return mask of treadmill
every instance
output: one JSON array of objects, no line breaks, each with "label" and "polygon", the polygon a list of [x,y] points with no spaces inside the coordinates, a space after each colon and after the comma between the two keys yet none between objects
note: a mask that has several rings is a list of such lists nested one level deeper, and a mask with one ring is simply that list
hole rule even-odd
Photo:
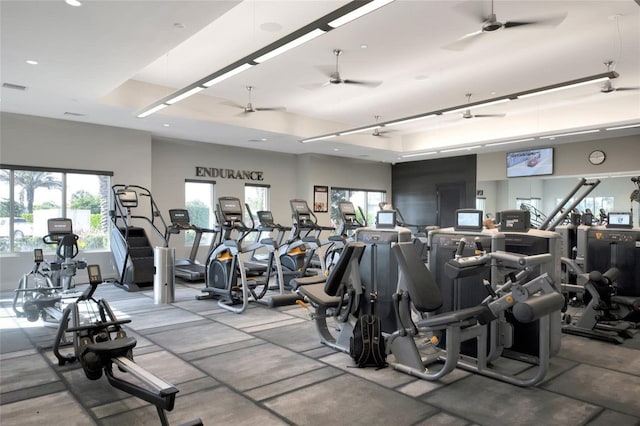
[{"label": "treadmill", "polygon": [[175,261],[175,276],[191,282],[204,281],[206,266],[197,261],[197,255],[203,233],[213,233],[210,249],[216,245],[216,235],[219,231],[215,229],[202,228],[190,223],[189,211],[185,209],[171,209],[169,212],[171,224],[168,228],[168,236],[174,234],[178,234],[183,231],[194,230],[195,236],[188,259],[179,259]]}]

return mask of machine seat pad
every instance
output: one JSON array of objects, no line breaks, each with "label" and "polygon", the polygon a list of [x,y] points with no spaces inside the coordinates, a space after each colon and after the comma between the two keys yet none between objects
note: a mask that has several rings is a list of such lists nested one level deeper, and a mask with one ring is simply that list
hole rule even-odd
[{"label": "machine seat pad", "polygon": [[86,346],[86,351],[93,352],[101,356],[105,356],[112,358],[125,355],[128,351],[136,346],[137,342],[134,337],[127,337],[125,338],[115,339],[102,342],[92,343]]},{"label": "machine seat pad", "polygon": [[627,306],[632,308],[635,306],[640,306],[640,297],[630,296],[620,296],[616,295],[611,297],[611,302],[616,303],[620,305]]},{"label": "machine seat pad", "polygon": [[289,284],[294,291],[304,286],[315,284],[325,283],[327,278],[324,274],[316,275],[312,276],[295,278],[290,280]]},{"label": "machine seat pad", "polygon": [[[476,321],[482,323],[486,323],[486,320],[493,315],[487,306],[483,305],[472,307],[440,314],[421,320],[417,324],[419,328],[425,327],[430,328],[445,326],[458,323],[461,323],[463,326],[472,325]],[[476,320],[471,322],[471,324],[462,324],[470,320]]]},{"label": "machine seat pad", "polygon": [[325,287],[324,283],[319,283],[317,284],[312,284],[303,286],[298,289],[298,293],[310,300],[312,304],[315,304],[328,307],[337,307],[339,304],[341,299],[336,296],[330,296],[324,292]]}]

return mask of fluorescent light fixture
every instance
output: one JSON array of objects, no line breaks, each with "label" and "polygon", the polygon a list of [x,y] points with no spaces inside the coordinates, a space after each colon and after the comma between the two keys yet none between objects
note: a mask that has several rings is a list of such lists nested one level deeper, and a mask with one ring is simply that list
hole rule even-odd
[{"label": "fluorescent light fixture", "polygon": [[312,31],[305,34],[283,45],[260,56],[254,59],[254,62],[259,63],[265,62],[265,61],[281,54],[300,45],[309,41],[325,33],[325,31],[317,28]]},{"label": "fluorescent light fixture", "polygon": [[481,147],[481,145],[477,145],[473,146],[465,147],[449,149],[439,151],[442,153],[446,153],[462,151],[468,150],[477,149]]},{"label": "fluorescent light fixture", "polygon": [[374,130],[381,127],[382,126],[377,125],[376,126],[372,126],[365,128],[358,129],[342,132],[338,133],[338,135],[343,136],[361,132],[369,131],[370,130]]},{"label": "fluorescent light fixture", "polygon": [[588,80],[567,85],[562,85],[543,90],[525,94],[517,96],[520,100],[526,98],[554,92],[571,88],[573,88],[599,82],[603,82],[609,80],[609,77],[602,77],[596,79]]},{"label": "fluorescent light fixture", "polygon": [[333,134],[329,135],[322,136],[306,139],[304,139],[299,142],[304,143],[305,143],[317,141],[322,140],[333,138],[339,135],[336,134]]},{"label": "fluorescent light fixture", "polygon": [[212,79],[204,83],[203,82],[203,86],[210,87],[237,74],[238,74],[252,67],[252,65],[248,63],[245,63]]},{"label": "fluorescent light fixture", "polygon": [[585,134],[600,132],[600,129],[591,129],[593,130],[588,130],[559,134],[543,136],[540,137],[540,139],[553,139],[559,137],[569,136]]},{"label": "fluorescent light fixture", "polygon": [[425,152],[409,154],[402,155],[401,158],[407,158],[421,156],[432,155],[437,154],[437,151],[428,151],[430,152]]},{"label": "fluorescent light fixture", "polygon": [[394,121],[387,123],[384,124],[385,127],[389,127],[404,124],[417,121],[431,116],[435,114],[428,114],[422,116],[411,118],[406,119],[402,120]]},{"label": "fluorescent light fixture", "polygon": [[38,61],[34,60],[26,60],[25,62],[30,65],[38,65]]},{"label": "fluorescent light fixture", "polygon": [[162,103],[141,113],[136,117],[140,118],[144,118],[168,106],[167,104]]},{"label": "fluorescent light fixture", "polygon": [[206,89],[203,87],[197,86],[189,90],[166,101],[165,103],[171,105],[178,102],[199,92]]},{"label": "fluorescent light fixture", "polygon": [[80,1],[76,0],[65,0],[65,4],[66,3],[71,6],[76,7],[82,6],[82,3]]},{"label": "fluorescent light fixture", "polygon": [[507,98],[502,98],[504,99],[499,99],[497,100],[479,104],[473,105],[473,108],[485,107],[491,105],[501,104],[509,101],[513,99]]},{"label": "fluorescent light fixture", "polygon": [[625,129],[630,128],[640,127],[640,123],[636,123],[638,124],[633,124],[620,126],[607,128],[605,129],[606,131],[617,130]]},{"label": "fluorescent light fixture", "polygon": [[487,144],[486,143],[485,147],[489,147],[503,145],[515,143],[530,141],[534,140],[536,138],[524,138],[526,139],[521,139],[509,141],[495,143]]},{"label": "fluorescent light fixture", "polygon": [[374,0],[361,7],[328,23],[329,26],[333,28],[337,28],[358,18],[392,2],[394,0]]}]

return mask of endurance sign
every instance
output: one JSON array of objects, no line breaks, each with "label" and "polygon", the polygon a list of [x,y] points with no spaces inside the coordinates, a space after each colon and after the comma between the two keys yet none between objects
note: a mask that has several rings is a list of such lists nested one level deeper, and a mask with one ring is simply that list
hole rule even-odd
[{"label": "endurance sign", "polygon": [[196,177],[206,177],[230,179],[235,179],[255,181],[263,181],[263,171],[256,171],[238,170],[218,168],[208,167],[200,167],[196,166],[195,171]]}]

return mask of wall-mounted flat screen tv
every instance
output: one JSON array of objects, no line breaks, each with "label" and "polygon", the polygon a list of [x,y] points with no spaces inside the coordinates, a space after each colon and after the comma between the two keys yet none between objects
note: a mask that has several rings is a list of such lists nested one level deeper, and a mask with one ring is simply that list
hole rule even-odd
[{"label": "wall-mounted flat screen tv", "polygon": [[541,148],[537,149],[532,149],[524,151],[508,152],[506,156],[507,168],[507,177],[539,176],[544,175],[549,175],[553,174],[553,148]]}]

